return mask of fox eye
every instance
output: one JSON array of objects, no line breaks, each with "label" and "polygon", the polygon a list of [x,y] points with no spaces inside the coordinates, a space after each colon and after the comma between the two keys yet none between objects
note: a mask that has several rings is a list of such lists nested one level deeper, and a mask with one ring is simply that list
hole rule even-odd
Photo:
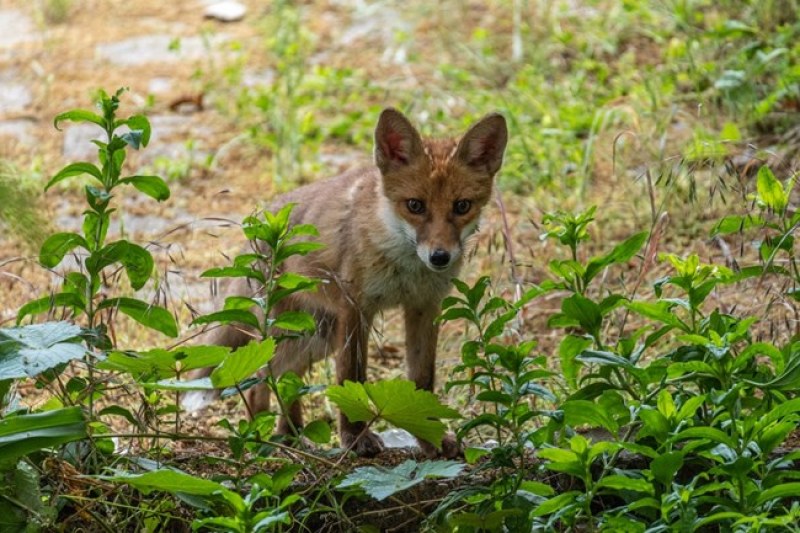
[{"label": "fox eye", "polygon": [[409,199],[406,203],[408,209],[411,213],[416,214],[421,214],[425,212],[425,205],[423,201],[418,199]]},{"label": "fox eye", "polygon": [[454,202],[453,209],[454,213],[458,215],[464,215],[470,210],[471,206],[471,200],[462,199]]}]

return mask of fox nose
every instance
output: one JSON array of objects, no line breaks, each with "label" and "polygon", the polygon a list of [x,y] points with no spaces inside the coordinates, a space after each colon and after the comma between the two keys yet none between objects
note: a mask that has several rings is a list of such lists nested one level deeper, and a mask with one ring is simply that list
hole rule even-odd
[{"label": "fox nose", "polygon": [[450,261],[451,257],[450,253],[448,251],[440,249],[436,249],[429,255],[430,262],[433,266],[440,267],[444,267],[448,265]]}]

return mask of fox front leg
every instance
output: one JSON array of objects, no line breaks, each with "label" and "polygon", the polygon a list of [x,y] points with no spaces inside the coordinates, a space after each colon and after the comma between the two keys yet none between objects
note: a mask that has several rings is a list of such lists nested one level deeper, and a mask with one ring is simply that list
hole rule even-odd
[{"label": "fox front leg", "polygon": [[[433,391],[435,381],[437,341],[439,325],[434,323],[439,311],[438,304],[419,308],[405,307],[406,351],[408,378],[416,384],[417,388]],[[443,456],[447,458],[453,458],[459,456],[461,451],[453,434],[447,433],[443,438],[441,450],[437,450],[434,445],[418,438],[418,443],[424,455],[429,457]]]},{"label": "fox front leg", "polygon": [[[337,324],[338,343],[340,347],[336,368],[337,372],[337,381],[340,386],[347,380],[363,383],[366,379],[366,373],[368,358],[368,333],[371,322],[358,311],[351,309],[340,317]],[[381,439],[366,426],[365,422],[352,422],[340,411],[339,418],[339,426],[341,443],[344,448],[353,450],[357,455],[367,457],[375,456],[382,451],[384,447]]]}]

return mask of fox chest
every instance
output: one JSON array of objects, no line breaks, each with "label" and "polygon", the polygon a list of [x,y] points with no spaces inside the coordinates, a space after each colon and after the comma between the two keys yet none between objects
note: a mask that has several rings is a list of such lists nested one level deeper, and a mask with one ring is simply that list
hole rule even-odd
[{"label": "fox chest", "polygon": [[419,260],[413,258],[406,262],[386,262],[382,264],[377,264],[366,273],[362,290],[362,304],[366,310],[376,312],[393,307],[402,306],[419,308],[434,305],[438,306],[441,300],[449,292],[451,276],[455,276],[455,272],[443,273],[433,272],[422,264]]}]

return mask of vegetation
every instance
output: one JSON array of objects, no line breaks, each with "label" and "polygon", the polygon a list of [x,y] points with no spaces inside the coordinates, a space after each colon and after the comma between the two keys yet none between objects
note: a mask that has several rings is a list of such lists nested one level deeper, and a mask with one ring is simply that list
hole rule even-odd
[{"label": "vegetation", "polygon": [[[487,239],[491,250],[501,249],[507,270],[457,281],[442,306],[443,343],[460,358],[443,384],[441,399],[397,378],[332,386],[294,375],[252,377],[268,365],[277,344],[314,330],[313,318],[302,313],[271,314],[282,297],[316,288],[317,280],[279,269],[288,257],[313,251],[315,228],[288,224],[291,205],[276,213],[257,211],[240,223],[245,239],[261,243],[222,266],[203,265],[204,278],[246,278],[263,288],[258,297],[229,296],[218,310],[191,316],[192,327],[238,322],[258,331],[258,338],[240,350],[166,341],[180,334],[181,310],[167,305],[167,276],[159,274],[152,244],[109,238],[125,196],[139,192],[161,203],[171,197],[168,182],[156,175],[126,173],[130,152],[148,147],[152,125],[142,113],[121,118],[124,91],[98,94],[97,111],[70,110],[57,115],[54,123],[83,122],[99,127],[96,162],[71,162],[48,180],[46,189],[80,177],[85,204],[80,232],[54,232],[39,246],[38,265],[57,273],[57,285],[18,306],[15,326],[0,328],[0,530],[18,531],[120,528],[141,530],[286,531],[419,530],[442,531],[795,531],[800,520],[798,425],[800,421],[800,343],[797,321],[800,277],[794,235],[800,221],[794,194],[800,22],[796,2],[596,1],[570,9],[557,2],[491,2],[463,26],[425,38],[399,29],[390,37],[396,65],[418,81],[410,86],[361,70],[311,64],[318,47],[299,6],[277,1],[263,22],[274,79],[263,86],[243,86],[244,62],[201,72],[222,114],[242,129],[252,146],[270,152],[271,175],[280,190],[320,172],[324,149],[368,151],[373,120],[385,97],[415,113],[430,112],[424,124],[430,134],[498,107],[514,126],[500,182],[500,237]],[[276,434],[278,416],[301,395],[319,407],[333,403],[353,421],[400,428],[438,446],[449,425],[464,446],[464,461],[420,460],[408,455],[380,457],[374,465],[355,462],[335,444],[324,407],[291,437]],[[277,398],[277,410],[244,420],[232,411],[213,432],[189,431],[178,401],[180,391],[213,389],[234,400],[262,381]],[[39,245],[16,206],[21,200],[0,205],[0,215],[21,240]],[[27,191],[10,167],[0,175],[0,191],[21,199]],[[420,4],[416,23],[446,17],[454,2],[439,9]],[[541,243],[538,248],[512,234],[533,219]],[[21,403],[17,391],[33,385],[44,400],[34,410]],[[176,165],[170,185],[191,188],[191,169]],[[185,381],[186,371],[216,365],[209,379]],[[626,205],[606,201],[616,194],[635,194]],[[116,332],[133,326],[146,343]],[[173,168],[162,158],[154,168]]]}]

